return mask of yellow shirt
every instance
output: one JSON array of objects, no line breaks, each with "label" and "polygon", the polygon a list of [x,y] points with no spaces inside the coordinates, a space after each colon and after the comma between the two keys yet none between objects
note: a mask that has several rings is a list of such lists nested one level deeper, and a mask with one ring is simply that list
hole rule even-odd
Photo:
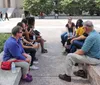
[{"label": "yellow shirt", "polygon": [[80,36],[84,34],[83,33],[85,32],[85,29],[82,27],[79,27],[76,31],[76,36]]}]

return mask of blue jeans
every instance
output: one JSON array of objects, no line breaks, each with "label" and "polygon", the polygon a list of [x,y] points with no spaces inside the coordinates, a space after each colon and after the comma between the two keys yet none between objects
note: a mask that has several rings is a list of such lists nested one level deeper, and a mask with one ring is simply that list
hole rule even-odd
[{"label": "blue jeans", "polygon": [[64,47],[66,40],[67,42],[68,35],[66,31],[65,33],[61,34],[61,41]]},{"label": "blue jeans", "polygon": [[82,45],[83,47],[84,40],[74,40],[72,44],[71,43],[70,53],[74,53],[77,49],[81,49]]}]

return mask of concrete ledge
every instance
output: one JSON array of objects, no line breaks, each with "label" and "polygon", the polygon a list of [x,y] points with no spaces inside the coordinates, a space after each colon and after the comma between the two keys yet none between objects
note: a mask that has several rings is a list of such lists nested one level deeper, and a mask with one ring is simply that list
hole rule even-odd
[{"label": "concrete ledge", "polygon": [[[4,70],[0,69],[0,85],[19,85],[20,80],[22,75],[21,70],[21,68],[15,68],[17,69],[16,72],[17,73],[12,73],[11,70]],[[1,52],[0,55],[0,61],[2,61],[3,55],[4,52]]]},{"label": "concrete ledge", "polygon": [[89,65],[88,67],[87,65],[87,69],[89,76],[88,75],[91,85],[100,85],[100,65],[94,66]]},{"label": "concrete ledge", "polygon": [[4,52],[1,52],[0,55],[0,61],[3,61],[3,56]]},{"label": "concrete ledge", "polygon": [[21,68],[17,68],[17,72],[15,73],[10,72],[12,71],[4,70],[0,69],[0,85],[19,85],[19,82],[21,78]]}]

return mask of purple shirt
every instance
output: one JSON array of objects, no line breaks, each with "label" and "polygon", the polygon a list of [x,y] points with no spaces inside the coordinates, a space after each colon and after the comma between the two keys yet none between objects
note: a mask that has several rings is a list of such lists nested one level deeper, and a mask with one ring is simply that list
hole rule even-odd
[{"label": "purple shirt", "polygon": [[22,53],[26,53],[25,52],[20,41],[20,38],[18,41],[13,37],[9,37],[6,41],[4,45],[4,50],[3,61],[6,61],[12,58],[15,58],[21,60],[25,60],[25,58],[22,54]]}]

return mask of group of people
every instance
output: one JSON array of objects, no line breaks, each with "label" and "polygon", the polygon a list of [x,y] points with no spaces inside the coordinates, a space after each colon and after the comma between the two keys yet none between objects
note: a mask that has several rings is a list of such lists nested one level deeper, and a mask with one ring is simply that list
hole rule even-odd
[{"label": "group of people", "polygon": [[72,18],[70,18],[69,17],[68,22],[66,25],[67,32],[64,32],[61,36],[61,41],[63,46],[65,47],[65,51],[62,53],[66,55],[68,53],[72,53],[76,51],[76,50],[81,48],[85,40],[88,35],[85,31],[85,30],[83,26],[83,20],[82,19],[78,19],[76,25],[72,22]]},{"label": "group of people", "polygon": [[7,19],[9,21],[8,13],[6,12],[3,20],[3,14],[4,13],[0,12],[0,21],[3,21]]},{"label": "group of people", "polygon": [[[67,32],[63,33],[61,36],[61,40],[63,47],[65,47],[64,55],[66,52],[68,55],[67,54],[65,62],[66,68],[65,74],[59,74],[59,78],[66,81],[71,82],[72,65],[73,66],[77,64],[88,64],[95,65],[100,64],[100,35],[99,33],[95,31],[93,23],[90,21],[83,22],[83,20],[81,19],[78,20],[76,24],[76,25],[72,22],[72,18],[70,18],[69,17],[68,22],[66,25]],[[44,48],[44,42],[45,44],[46,40],[44,40],[40,34],[41,34],[39,31],[34,29],[35,22],[35,18],[33,17],[28,17],[19,22],[18,22],[16,26],[12,29],[12,36],[9,37],[6,41],[4,45],[4,50],[3,61],[9,61],[20,60],[19,62],[15,62],[15,66],[17,67],[21,67],[22,69],[22,79],[28,82],[30,82],[34,79],[32,79],[32,75],[29,74],[29,70],[34,69],[40,69],[34,65],[37,64],[38,64],[38,60],[35,55],[37,51],[37,50],[41,45],[41,53],[46,53],[48,52],[47,49]],[[88,77],[84,74],[87,72],[83,70],[79,70],[79,71],[73,73],[77,76],[79,76],[83,78],[84,78]]]},{"label": "group of people", "polygon": [[41,53],[46,53],[48,52],[47,49],[44,48],[44,42],[46,42],[46,40],[44,40],[40,34],[40,33],[38,30],[34,30],[35,20],[35,18],[33,17],[28,17],[22,20],[22,21],[17,23],[17,24],[12,30],[12,36],[9,37],[6,41],[4,45],[4,50],[3,61],[10,61],[19,60],[18,62],[14,62],[16,67],[21,67],[22,69],[22,79],[26,81],[26,82],[30,82],[34,79],[32,79],[32,75],[29,74],[30,69],[31,70],[36,70],[40,68],[34,65],[38,64],[38,60],[35,55],[37,51],[37,48],[38,50],[41,46]]},{"label": "group of people", "polygon": [[84,65],[96,65],[100,64],[100,35],[94,28],[94,26],[92,22],[90,21],[85,21],[84,23],[82,19],[80,19],[78,20],[76,24],[76,25],[72,22],[72,18],[70,18],[69,17],[68,22],[66,25],[67,32],[66,32],[61,35],[61,40],[62,44],[65,48],[65,51],[63,53],[67,55],[66,58],[65,62],[66,70],[64,74],[59,74],[59,78],[68,82],[71,82],[72,70],[72,68],[75,64],[75,66],[80,65],[83,67],[83,70],[82,68],[75,72],[73,72],[75,76],[78,76],[83,78],[87,78],[87,73],[86,68],[84,69]]}]

